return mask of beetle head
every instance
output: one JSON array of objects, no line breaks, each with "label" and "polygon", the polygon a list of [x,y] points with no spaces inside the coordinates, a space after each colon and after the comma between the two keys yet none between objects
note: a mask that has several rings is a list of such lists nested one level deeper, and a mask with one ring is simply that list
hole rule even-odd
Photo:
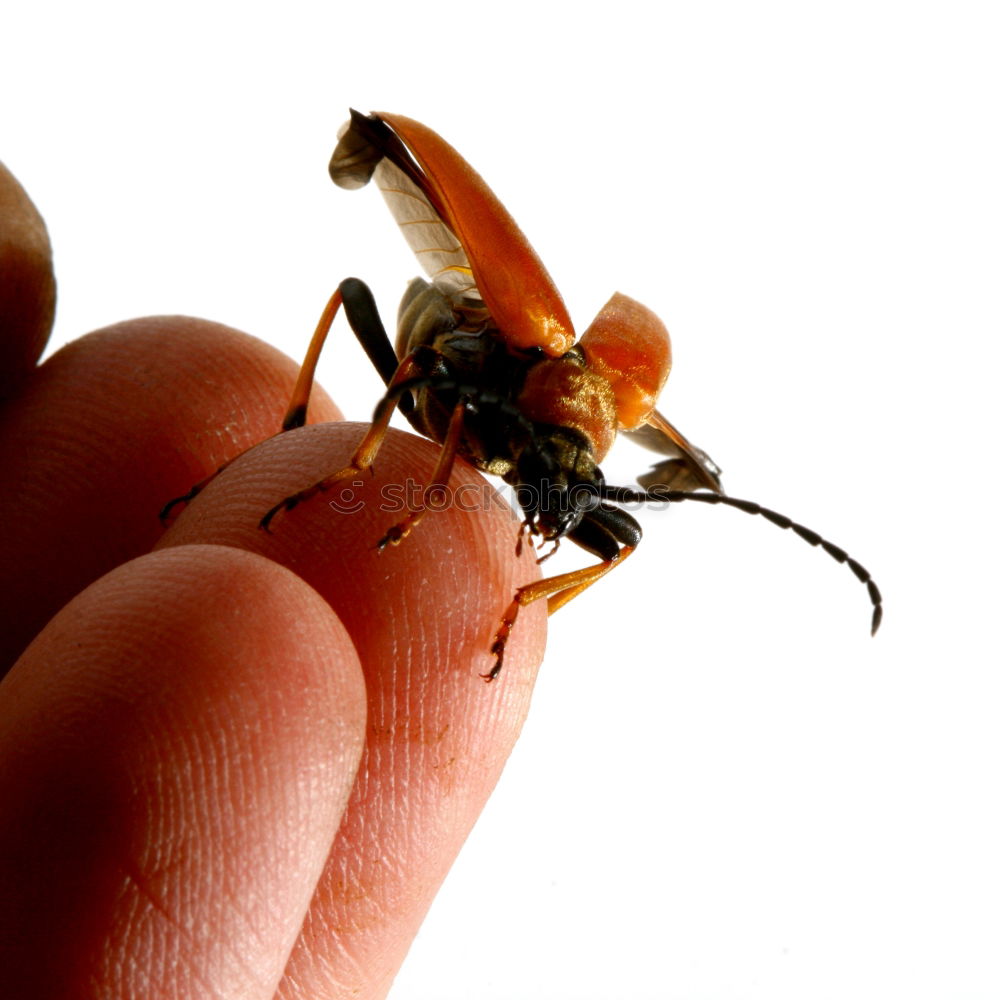
[{"label": "beetle head", "polygon": [[582,434],[565,427],[539,427],[534,439],[519,456],[516,467],[516,494],[529,530],[547,540],[556,540],[575,529],[587,513],[600,505],[600,489],[604,486],[604,477],[594,460],[591,444]]}]

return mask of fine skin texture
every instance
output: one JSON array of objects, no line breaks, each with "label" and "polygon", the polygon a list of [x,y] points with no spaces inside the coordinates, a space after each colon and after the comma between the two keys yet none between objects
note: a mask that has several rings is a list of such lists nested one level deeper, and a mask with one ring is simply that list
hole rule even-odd
[{"label": "fine skin texture", "polygon": [[[0,579],[7,674],[0,685],[0,960],[4,997],[376,998],[385,995],[434,894],[492,789],[523,722],[544,640],[544,607],[525,608],[507,651],[502,678],[485,685],[491,635],[515,587],[539,575],[531,555],[514,558],[517,524],[505,508],[433,511],[399,547],[376,554],[374,544],[403,513],[378,509],[381,484],[427,480],[437,447],[392,431],[355,513],[337,512],[323,495],[275,519],[269,536],[256,523],[277,500],[345,464],[364,427],[327,422],[278,436],[233,462],[166,531],[156,520],[161,505],[278,428],[297,366],[252,337],[207,321],[164,317],[125,322],[70,344],[28,377],[0,412],[0,464],[12,488],[0,492]],[[480,476],[462,465],[452,483],[469,485],[471,505],[485,497]],[[318,392],[311,419],[333,420],[337,410]]]}]

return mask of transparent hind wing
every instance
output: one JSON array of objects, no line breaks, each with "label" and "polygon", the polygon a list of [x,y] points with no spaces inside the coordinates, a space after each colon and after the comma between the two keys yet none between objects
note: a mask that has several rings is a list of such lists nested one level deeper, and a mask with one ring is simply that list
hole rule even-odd
[{"label": "transparent hind wing", "polygon": [[455,303],[483,304],[466,252],[453,232],[442,219],[424,193],[404,172],[387,158],[383,158],[375,168],[374,179],[402,233],[428,276]]},{"label": "transparent hind wing", "polygon": [[658,411],[654,410],[645,424],[634,429],[621,431],[629,438],[644,447],[668,457],[636,480],[645,488],[649,490],[658,486],[676,490],[691,490],[706,489],[719,494],[726,493],[721,483],[721,470],[708,454],[690,442]]},{"label": "transparent hind wing", "polygon": [[557,288],[522,232],[492,190],[455,149],[425,125],[402,116],[380,112],[366,116],[352,110],[350,123],[341,132],[330,163],[330,175],[337,185],[351,190],[365,186],[374,176],[410,245],[436,286],[449,297],[467,330],[487,325],[501,331],[504,341],[514,350],[540,349],[551,358],[563,355],[574,342],[573,326]]}]

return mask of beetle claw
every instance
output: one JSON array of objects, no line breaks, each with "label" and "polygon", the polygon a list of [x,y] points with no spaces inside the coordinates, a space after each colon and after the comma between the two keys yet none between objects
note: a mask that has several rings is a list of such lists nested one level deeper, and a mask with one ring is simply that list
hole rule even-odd
[{"label": "beetle claw", "polygon": [[478,675],[487,683],[492,683],[498,676],[502,670],[503,658],[503,643],[495,642],[490,652],[497,657],[492,669],[487,673]]},{"label": "beetle claw", "polygon": [[506,645],[511,633],[520,606],[517,597],[505,612],[495,636],[490,651],[496,659],[489,673],[479,675],[488,683],[496,679],[502,670]]},{"label": "beetle claw", "polygon": [[164,505],[158,516],[162,524],[166,525],[170,519],[171,514],[175,507],[179,505],[187,505],[200,493],[201,489],[200,485],[192,487],[186,494],[174,498]]},{"label": "beetle claw", "polygon": [[409,533],[410,527],[405,524],[398,524],[391,527],[377,544],[376,548],[380,552],[390,545],[398,545]]},{"label": "beetle claw", "polygon": [[294,498],[287,498],[269,509],[261,519],[259,523],[259,528],[270,534],[272,533],[269,526],[274,517],[283,510],[291,510],[295,505]]}]

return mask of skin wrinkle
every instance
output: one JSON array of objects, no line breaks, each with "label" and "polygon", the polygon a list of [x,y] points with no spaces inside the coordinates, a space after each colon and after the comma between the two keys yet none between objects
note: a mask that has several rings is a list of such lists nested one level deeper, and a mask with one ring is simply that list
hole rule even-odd
[{"label": "skin wrinkle", "polygon": [[[160,801],[159,819],[172,823],[169,828],[152,828],[140,856],[123,866],[130,881],[188,945],[180,951],[186,955],[199,954],[198,930],[177,918],[154,887],[159,882],[167,895],[178,899],[178,905],[183,912],[191,912],[191,907],[184,898],[192,893],[187,881],[187,859],[192,851],[198,854],[198,843],[175,826],[176,820],[183,816],[200,815],[200,822],[215,832],[209,838],[210,843],[220,842],[222,817],[214,812],[206,814],[202,800],[191,797],[191,789],[201,784],[207,790],[207,801],[222,802],[218,778],[232,771],[218,768],[219,758],[225,758],[227,753],[216,754],[213,747],[196,733],[166,722],[162,730],[181,737],[175,743],[184,748],[167,756],[154,747],[156,760],[149,769],[161,779],[158,795],[146,801]],[[218,899],[217,882],[233,913],[240,912],[245,904],[238,893],[233,893],[224,877],[219,878],[220,866],[213,862],[201,867],[204,884],[196,894]],[[190,781],[179,784],[172,780],[163,780],[164,768],[158,761],[165,756],[188,763]],[[245,956],[234,947],[219,942],[242,969],[245,980],[251,976]],[[211,984],[202,975],[198,966],[187,963],[190,973],[207,995]],[[179,791],[182,797],[171,807],[172,789]],[[165,937],[162,928],[157,928],[155,934],[161,940]],[[222,995],[211,989],[211,995]]]},{"label": "skin wrinkle", "polygon": [[[175,832],[162,834],[157,842],[172,849],[166,856],[159,851],[149,858],[123,859],[122,869],[127,878],[127,885],[133,886],[141,899],[132,902],[133,910],[147,927],[157,924],[153,934],[157,940],[178,936],[187,945],[179,950],[182,956],[199,954],[198,929],[191,927],[187,921],[178,918],[155,886],[160,883],[168,896],[177,896],[178,881],[186,875],[186,842],[178,839]],[[210,982],[201,974],[200,965],[186,961],[185,965],[191,975],[207,995],[216,995],[216,991],[210,989]],[[182,889],[186,882],[181,882],[182,894],[175,906],[182,912],[191,912],[184,898],[191,891]],[[153,908],[153,914],[140,903],[145,899]],[[170,929],[165,935],[159,921],[165,921]],[[212,893],[211,879],[202,891]],[[166,954],[165,949],[156,946],[154,954]],[[217,868],[211,864],[207,869],[210,876]],[[238,958],[240,965],[246,965],[242,958],[233,952],[233,957]]]},{"label": "skin wrinkle", "polygon": [[150,903],[154,910],[187,940],[191,941],[190,931],[183,922],[177,919],[164,900],[153,888],[152,883],[155,877],[152,873],[143,873],[144,866],[127,857],[122,860],[121,868],[127,880],[126,885],[134,886],[140,896]]}]

